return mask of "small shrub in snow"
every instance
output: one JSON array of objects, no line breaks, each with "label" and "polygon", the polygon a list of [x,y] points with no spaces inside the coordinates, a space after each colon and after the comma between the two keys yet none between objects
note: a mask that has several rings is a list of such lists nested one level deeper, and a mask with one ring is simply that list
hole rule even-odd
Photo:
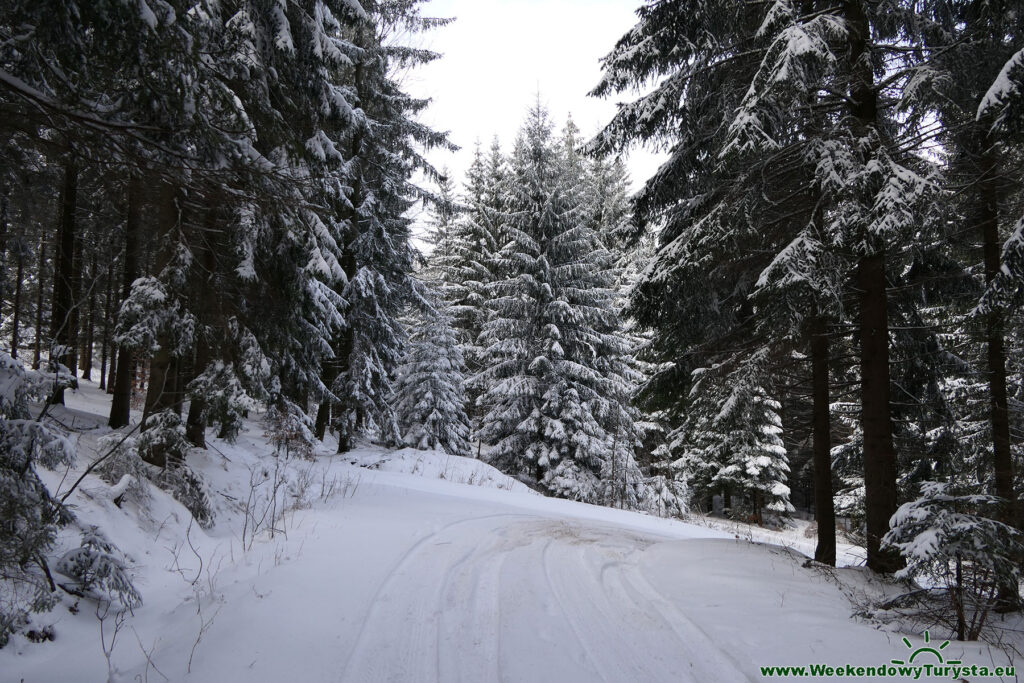
[{"label": "small shrub in snow", "polygon": [[171,465],[158,473],[153,479],[154,483],[160,488],[169,493],[188,510],[200,527],[207,529],[213,526],[215,515],[210,499],[205,486],[199,476],[184,464],[180,463]]},{"label": "small shrub in snow", "polygon": [[307,459],[311,459],[313,455],[313,449],[317,441],[312,429],[312,423],[308,415],[291,402],[284,401],[281,405],[273,405],[268,409],[265,419],[266,430],[265,435],[275,449],[275,455],[287,457],[297,456]]},{"label": "small shrub in snow", "polygon": [[191,447],[185,435],[185,427],[179,415],[169,409],[147,417],[142,431],[136,440],[136,448],[141,459],[147,463],[161,467],[165,467],[173,463],[183,463]]},{"label": "small shrub in snow", "polygon": [[52,468],[73,461],[73,449],[68,441],[41,422],[30,419],[26,402],[31,398],[41,398],[53,390],[38,374],[27,372],[19,361],[0,353],[0,648],[6,643],[10,633],[25,623],[29,613],[49,610],[56,602],[46,571],[45,554],[53,544],[59,526],[71,521],[71,515],[49,492],[36,473],[36,465]]},{"label": "small shrub in snow", "polygon": [[82,533],[81,545],[62,556],[55,567],[57,571],[74,581],[75,585],[67,589],[72,592],[79,593],[100,600],[111,600],[115,598],[125,607],[130,609],[141,604],[142,598],[132,583],[127,570],[125,556],[101,533],[97,526],[89,526]]},{"label": "small shrub in snow", "polygon": [[150,500],[149,490],[146,484],[152,470],[139,456],[136,440],[130,437],[126,439],[119,433],[113,433],[98,440],[98,451],[102,453],[112,452],[102,463],[95,468],[94,473],[109,484],[116,485],[128,474],[132,479],[124,494],[124,500],[132,502],[140,506],[145,506]]},{"label": "small shrub in snow", "polygon": [[688,503],[689,491],[684,483],[670,476],[660,475],[651,476],[647,481],[648,495],[644,501],[646,510],[661,517],[683,517],[688,511]]},{"label": "small shrub in snow", "polygon": [[892,518],[891,527],[882,543],[897,548],[908,564],[897,577],[919,579],[927,585],[938,586],[947,608],[934,611],[932,615],[936,620],[951,627],[960,640],[975,640],[980,637],[988,614],[996,605],[1000,585],[1017,585],[1021,574],[1018,558],[1024,556],[1024,539],[1021,532],[991,517],[1001,500],[990,495],[962,495],[953,491],[949,484],[938,482],[924,482],[920,499],[901,506]]},{"label": "small shrub in snow", "polygon": [[189,396],[193,399],[201,399],[203,403],[203,416],[207,424],[220,424],[218,437],[233,442],[242,428],[243,417],[247,412],[257,409],[257,403],[247,392],[235,364],[214,361],[188,385]]},{"label": "small shrub in snow", "polygon": [[[213,525],[214,513],[209,498],[200,479],[186,464],[186,457],[192,447],[185,435],[185,427],[180,417],[172,411],[164,411],[148,417],[144,431],[137,438],[135,447],[139,458],[147,464],[148,478],[156,485],[169,493],[179,502],[186,507],[200,526],[207,528]],[[137,474],[129,469],[124,473]],[[130,458],[125,462],[130,464]]]}]

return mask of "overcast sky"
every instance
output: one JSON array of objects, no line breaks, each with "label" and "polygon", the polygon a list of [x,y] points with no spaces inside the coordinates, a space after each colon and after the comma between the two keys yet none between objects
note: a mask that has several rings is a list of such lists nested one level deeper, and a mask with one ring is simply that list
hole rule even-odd
[{"label": "overcast sky", "polygon": [[[463,149],[454,154],[440,153],[430,155],[436,166],[448,166],[460,188],[464,173],[471,161],[474,142],[479,139],[486,148],[497,134],[505,151],[510,148],[527,109],[539,94],[560,130],[569,112],[588,139],[615,114],[615,102],[586,96],[600,79],[600,59],[612,49],[617,40],[636,23],[634,13],[641,0],[433,0],[424,6],[423,15],[456,18],[454,22],[417,39],[421,45],[443,54],[442,58],[407,75],[406,86],[413,95],[431,97],[434,101],[421,120],[438,129],[451,131],[451,139]],[[635,188],[658,167],[653,156],[642,151],[633,154],[630,165]]]}]

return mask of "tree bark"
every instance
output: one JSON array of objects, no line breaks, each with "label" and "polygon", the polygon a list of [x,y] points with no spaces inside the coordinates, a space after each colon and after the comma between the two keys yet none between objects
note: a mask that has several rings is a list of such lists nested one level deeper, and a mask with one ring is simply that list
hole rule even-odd
[{"label": "tree bark", "polygon": [[815,560],[824,564],[836,566],[836,529],[832,483],[829,378],[829,341],[825,324],[821,321],[816,321],[811,336],[813,455],[815,519],[817,523],[817,542],[815,550]]},{"label": "tree bark", "polygon": [[39,255],[37,275],[37,285],[33,362],[32,369],[39,370],[41,363],[41,359],[43,316],[45,293],[46,237],[41,235],[39,243]]},{"label": "tree bark", "polygon": [[112,259],[108,264],[105,281],[105,299],[103,311],[103,320],[101,338],[101,356],[100,379],[99,388],[105,391],[107,383],[107,370],[108,356],[110,349],[110,330],[112,313],[114,262]]},{"label": "tree bark", "polygon": [[113,395],[116,382],[117,373],[118,347],[111,339],[110,348],[110,363],[107,376],[107,384],[106,393],[109,395]]},{"label": "tree bark", "polygon": [[84,332],[81,362],[83,379],[91,381],[92,375],[93,354],[96,304],[95,287],[97,280],[97,259],[94,253],[92,260],[89,276],[89,284],[87,320]]},{"label": "tree bark", "polygon": [[[316,415],[314,432],[317,439],[322,441],[326,434],[326,429],[329,424],[331,415],[331,406],[332,400],[330,396],[324,396],[320,401]],[[323,362],[323,365],[321,380],[329,392],[338,374],[338,366],[334,359]]]},{"label": "tree bark", "polygon": [[902,567],[901,558],[894,549],[881,549],[881,539],[889,531],[889,521],[897,507],[897,465],[892,433],[890,393],[889,344],[887,313],[885,265],[885,252],[881,251],[859,261],[857,271],[858,287],[861,293],[860,310],[860,351],[862,428],[864,444],[864,469],[867,534],[867,564],[869,568],[882,573],[894,572]]},{"label": "tree bark", "polygon": [[5,275],[7,271],[7,248],[10,228],[9,205],[9,186],[5,183],[0,199],[0,318],[2,320],[5,297]]},{"label": "tree bark", "polygon": [[[891,573],[903,567],[902,557],[893,549],[881,549],[881,539],[889,529],[889,521],[897,507],[897,465],[892,433],[890,390],[889,343],[886,290],[886,256],[884,247],[873,242],[864,224],[861,238],[863,253],[857,265],[857,280],[859,299],[861,397],[867,545],[867,567],[881,573]],[[850,91],[849,106],[856,139],[867,139],[878,133],[877,93],[869,50],[870,25],[861,0],[844,0],[842,8],[849,36]],[[863,198],[866,205],[874,202],[874,192]],[[865,151],[864,163],[871,161],[872,151]]]},{"label": "tree bark", "polygon": [[22,301],[24,270],[24,251],[23,244],[19,244],[16,257],[17,261],[15,287],[12,305],[12,325],[11,356],[16,359],[18,356]]},{"label": "tree bark", "polygon": [[79,343],[82,337],[82,303],[81,299],[82,281],[82,250],[83,246],[81,236],[75,233],[72,255],[71,290],[70,327],[70,336],[68,344],[71,349],[68,356],[68,368],[71,375],[76,376],[79,369],[79,356],[80,352]]},{"label": "tree bark", "polygon": [[[205,439],[206,423],[204,413],[206,402],[201,396],[193,396],[190,401],[189,410],[186,421],[186,438],[193,446],[206,449]],[[209,345],[205,340],[199,339],[197,345],[195,363],[195,372],[200,373],[205,369],[210,360]]]},{"label": "tree bark", "polygon": [[[65,166],[60,201],[59,217],[51,315],[50,337],[54,345],[62,347],[60,351],[55,353],[55,348],[51,347],[51,364],[66,359],[70,354],[70,363],[76,366],[76,331],[73,327],[76,318],[74,311],[76,307],[75,294],[74,254],[76,239],[76,216],[78,171],[74,163],[68,162]],[[56,388],[50,400],[54,403],[64,404],[64,392],[62,388]]]},{"label": "tree bark", "polygon": [[[158,348],[150,360],[149,383],[145,400],[143,422],[143,429],[147,429],[146,422],[149,417],[164,410],[176,410],[179,405],[177,384],[178,360],[171,353],[169,337],[166,330],[159,330],[157,336]],[[172,234],[178,223],[179,214],[175,187],[165,183],[160,188],[157,247],[159,256],[154,270],[159,273],[170,262]],[[162,466],[167,463],[153,463]]]},{"label": "tree bark", "polygon": [[[127,216],[125,226],[125,246],[122,283],[122,302],[130,296],[132,284],[138,275],[138,262],[140,241],[142,202],[142,185],[139,179],[133,177],[128,180],[127,195]],[[108,423],[111,428],[120,428],[129,424],[133,381],[133,370],[135,363],[132,351],[122,345],[119,349],[115,367],[111,367],[116,373],[113,383],[113,395],[110,415]]]},{"label": "tree bark", "polygon": [[[1017,499],[1014,489],[1014,466],[1011,448],[1010,420],[1008,406],[1006,358],[1003,316],[1002,311],[992,310],[986,317],[986,354],[989,390],[989,413],[993,445],[994,494],[1004,501],[998,508],[999,521],[1015,527],[1019,527],[1016,511]],[[999,211],[1000,191],[996,160],[986,135],[980,135],[982,169],[981,177],[975,185],[976,195],[974,199],[979,215],[979,224],[982,240],[986,284],[990,287],[1002,268],[1001,245],[999,234]],[[1015,581],[1000,584],[996,607],[1000,612],[1014,611],[1021,608],[1019,589]]]}]

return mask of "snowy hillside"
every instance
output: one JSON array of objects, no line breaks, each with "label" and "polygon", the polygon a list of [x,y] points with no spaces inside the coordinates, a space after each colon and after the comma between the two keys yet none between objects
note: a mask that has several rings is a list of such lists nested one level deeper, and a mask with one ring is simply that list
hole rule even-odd
[{"label": "snowy hillside", "polygon": [[[152,488],[147,505],[112,503],[111,487],[90,475],[70,499],[82,524],[97,524],[130,557],[131,574],[145,602],[131,614],[97,611],[96,603],[67,596],[51,613],[34,616],[34,630],[54,629],[52,642],[34,643],[17,634],[0,653],[0,680],[33,682],[163,680],[182,681],[761,681],[761,666],[814,664],[875,666],[908,656],[904,636],[916,647],[922,639],[851,618],[851,594],[871,595],[881,589],[857,568],[827,572],[804,566],[807,558],[792,549],[755,543],[709,527],[542,497],[478,461],[422,451],[363,448],[343,457],[321,453],[314,462],[290,460],[276,473],[258,422],[252,421],[234,446],[216,440],[190,463],[210,481],[218,519],[208,532],[191,523],[188,512],[166,494]],[[84,467],[101,433],[103,396],[85,382],[60,418],[80,428],[78,471]],[[953,643],[943,656],[977,664],[1005,663],[1006,655],[974,644]],[[287,511],[275,511],[252,533],[275,477]],[[64,491],[75,473],[48,473],[47,485]]]}]

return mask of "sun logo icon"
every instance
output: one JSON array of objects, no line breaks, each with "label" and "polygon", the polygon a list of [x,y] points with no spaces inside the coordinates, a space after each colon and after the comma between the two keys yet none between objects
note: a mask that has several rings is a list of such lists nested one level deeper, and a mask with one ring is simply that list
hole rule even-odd
[{"label": "sun logo icon", "polygon": [[931,641],[929,632],[927,629],[923,634],[925,644],[915,650],[913,644],[904,636],[903,641],[907,648],[913,651],[910,656],[908,661],[893,659],[890,663],[901,665],[910,664],[914,663],[915,658],[925,653],[931,654],[935,656],[940,664],[944,663],[952,665],[957,665],[963,663],[959,660],[955,660],[945,661],[941,652],[951,643],[947,639],[936,648],[930,646]]}]

